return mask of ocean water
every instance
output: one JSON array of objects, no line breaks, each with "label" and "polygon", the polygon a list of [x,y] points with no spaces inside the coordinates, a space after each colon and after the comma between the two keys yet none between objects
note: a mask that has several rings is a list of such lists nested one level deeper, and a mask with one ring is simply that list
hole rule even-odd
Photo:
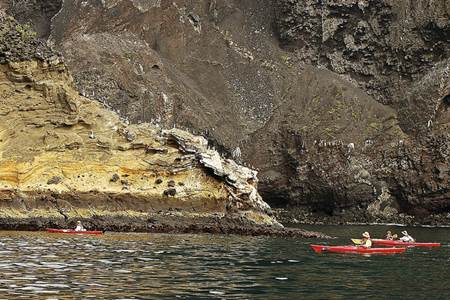
[{"label": "ocean water", "polygon": [[[102,236],[79,236],[55,234],[40,232],[0,232],[0,299],[260,299],[450,299],[450,228],[410,228],[391,226],[301,226],[307,229],[319,231],[338,237],[332,241],[266,237],[251,237],[198,234],[193,235],[145,234],[107,233]],[[444,243],[440,248],[409,248],[405,254],[364,256],[353,254],[316,254],[309,247],[310,242],[337,245],[349,244],[352,237],[358,237],[364,231],[369,231],[375,237],[380,237],[388,229],[397,232],[405,229],[419,241],[432,241]]]}]

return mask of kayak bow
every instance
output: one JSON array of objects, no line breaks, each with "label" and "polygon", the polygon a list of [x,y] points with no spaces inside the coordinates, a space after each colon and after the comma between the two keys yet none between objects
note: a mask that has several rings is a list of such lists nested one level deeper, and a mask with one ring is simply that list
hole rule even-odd
[{"label": "kayak bow", "polygon": [[47,228],[46,231],[50,233],[70,234],[83,234],[100,235],[104,233],[101,231],[77,231],[70,229],[57,229]]},{"label": "kayak bow", "polygon": [[396,253],[401,253],[405,252],[406,248],[368,248],[353,246],[335,246],[315,245],[310,245],[310,246],[315,252],[320,253],[325,252],[348,253],[366,254],[379,253],[391,254]]}]

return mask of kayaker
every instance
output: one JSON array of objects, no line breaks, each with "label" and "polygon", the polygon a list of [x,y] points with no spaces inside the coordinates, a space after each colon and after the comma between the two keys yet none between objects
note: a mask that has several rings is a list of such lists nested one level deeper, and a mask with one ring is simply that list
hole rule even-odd
[{"label": "kayaker", "polygon": [[75,231],[86,231],[86,230],[83,226],[81,222],[82,221],[77,221],[77,225],[75,229]]},{"label": "kayaker", "polygon": [[368,232],[364,232],[362,235],[363,239],[362,237],[361,245],[359,246],[366,248],[371,248],[372,244],[372,242],[370,238],[370,234]]},{"label": "kayaker", "polygon": [[392,234],[391,231],[387,231],[385,239],[388,240],[394,240],[398,238],[398,235],[396,234]]},{"label": "kayaker", "polygon": [[415,239],[409,235],[407,231],[405,230],[406,231],[402,231],[403,236],[400,239],[400,241],[405,242],[415,242]]}]

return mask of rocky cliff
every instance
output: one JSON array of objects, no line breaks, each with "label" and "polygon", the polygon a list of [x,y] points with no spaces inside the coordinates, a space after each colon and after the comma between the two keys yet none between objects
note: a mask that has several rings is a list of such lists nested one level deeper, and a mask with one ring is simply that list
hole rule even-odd
[{"label": "rocky cliff", "polygon": [[4,1],[3,6],[23,21],[33,23],[39,35],[62,52],[74,74],[75,82],[82,94],[98,100],[135,124],[147,121],[167,127],[182,127],[203,135],[222,153],[260,169],[260,192],[265,200],[276,206],[298,207],[301,220],[336,222],[393,221],[431,223],[449,223],[450,196],[449,137],[449,6],[446,0],[391,1],[345,0],[310,1],[284,0],[271,1],[205,0],[143,1],[129,0],[83,1],[79,0],[51,1]]},{"label": "rocky cliff", "polygon": [[210,147],[206,139],[178,129],[163,130],[159,126],[148,124],[131,125],[100,103],[82,96],[74,87],[72,78],[61,58],[36,38],[31,28],[19,24],[13,19],[2,14],[0,20],[0,222],[0,228],[41,228],[47,226],[69,226],[79,219],[84,221],[88,228],[99,228],[107,230],[180,231],[232,232],[256,234],[265,233],[294,234],[301,235],[308,233],[283,231],[282,226],[269,215],[271,209],[261,198],[257,191],[257,172],[220,156],[218,152]]},{"label": "rocky cliff", "polygon": [[[320,186],[332,187],[332,201],[319,203],[323,210],[329,209],[328,213],[342,219],[357,222],[361,220],[360,214],[354,211],[363,211],[363,220],[432,223],[448,223],[450,207],[449,178],[450,172],[449,115],[450,19],[450,6],[448,1],[368,1],[364,0],[334,1],[298,1],[282,0],[277,2],[276,31],[283,47],[288,48],[302,61],[329,70],[355,85],[380,103],[385,104],[394,110],[399,128],[394,135],[390,135],[375,122],[370,122],[357,132],[365,131],[369,127],[375,128],[375,132],[364,135],[363,139],[355,142],[355,151],[351,151],[347,165],[337,162],[339,155],[329,154],[330,143],[325,140],[325,153],[320,158],[333,163],[318,163],[318,157],[307,156],[316,169],[320,169],[322,174],[314,174],[329,183]],[[342,205],[353,198],[354,204],[341,209]],[[370,188],[374,191],[370,197]]]}]

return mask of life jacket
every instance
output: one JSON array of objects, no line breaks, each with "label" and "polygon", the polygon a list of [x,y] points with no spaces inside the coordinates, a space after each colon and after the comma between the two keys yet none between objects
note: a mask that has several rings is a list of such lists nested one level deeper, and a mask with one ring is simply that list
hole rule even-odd
[{"label": "life jacket", "polygon": [[84,227],[81,225],[77,225],[77,228],[76,226],[75,231],[85,231]]},{"label": "life jacket", "polygon": [[365,240],[361,246],[366,248],[370,248],[372,246],[372,242],[371,239],[367,239],[366,242]]},{"label": "life jacket", "polygon": [[414,242],[415,240],[409,235],[404,235],[406,236],[402,236],[400,239],[400,241],[405,242]]}]

